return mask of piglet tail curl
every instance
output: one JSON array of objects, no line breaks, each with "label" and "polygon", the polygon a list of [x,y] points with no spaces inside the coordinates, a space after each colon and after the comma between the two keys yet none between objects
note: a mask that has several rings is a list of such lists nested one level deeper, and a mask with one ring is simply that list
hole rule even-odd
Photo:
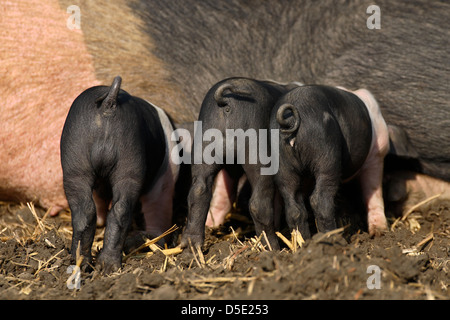
[{"label": "piglet tail curl", "polygon": [[109,91],[105,94],[100,97],[96,100],[96,103],[100,103],[102,100],[101,107],[104,111],[105,111],[112,108],[117,105],[116,104],[117,98],[119,93],[122,80],[121,76],[116,76],[114,79]]},{"label": "piglet tail curl", "polygon": [[276,119],[280,126],[280,131],[285,134],[291,134],[297,131],[299,127],[300,123],[300,117],[297,108],[291,104],[284,104],[279,107],[276,115]]},{"label": "piglet tail curl", "polygon": [[216,90],[214,94],[214,99],[217,103],[220,106],[224,106],[228,104],[226,98],[223,96],[225,91],[228,90],[232,93],[236,95],[243,96],[248,96],[252,95],[247,91],[238,89],[235,84],[229,83],[222,83]]}]

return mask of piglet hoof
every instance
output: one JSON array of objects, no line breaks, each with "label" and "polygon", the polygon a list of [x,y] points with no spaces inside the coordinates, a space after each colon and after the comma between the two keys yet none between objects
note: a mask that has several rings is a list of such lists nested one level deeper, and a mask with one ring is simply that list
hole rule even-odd
[{"label": "piglet hoof", "polygon": [[374,211],[369,211],[368,218],[368,227],[369,235],[372,237],[376,237],[380,236],[384,234],[388,231],[388,226],[386,218],[384,212]]},{"label": "piglet hoof", "polygon": [[181,248],[189,248],[192,244],[192,247],[196,247],[201,248],[201,247],[203,243],[203,237],[200,235],[183,234],[181,242]]},{"label": "piglet hoof", "polygon": [[139,232],[134,232],[129,234],[125,240],[124,244],[123,251],[127,254],[134,250],[138,248],[145,243],[147,239],[151,239],[153,238],[148,236],[142,231],[137,231]]},{"label": "piglet hoof", "polygon": [[379,237],[385,234],[388,230],[388,228],[386,222],[384,224],[378,225],[369,225],[369,235],[372,237]]},{"label": "piglet hoof", "polygon": [[[94,270],[92,262],[92,257],[82,256],[82,258],[80,268],[82,272],[89,273]],[[75,256],[73,256],[71,260],[72,265],[76,265],[77,264],[76,260],[77,261]]]},{"label": "piglet hoof", "polygon": [[102,273],[106,275],[119,270],[121,267],[121,258],[120,254],[118,255],[105,252],[102,251],[98,256],[96,265]]},{"label": "piglet hoof", "polygon": [[[146,241],[154,239],[158,237],[161,233],[158,234],[150,233],[143,231],[136,231],[131,233],[127,236],[127,237],[124,243],[123,251],[127,254],[137,249],[143,245]],[[167,242],[165,238],[163,238],[158,241],[155,243],[161,247],[165,247],[164,246]]]}]

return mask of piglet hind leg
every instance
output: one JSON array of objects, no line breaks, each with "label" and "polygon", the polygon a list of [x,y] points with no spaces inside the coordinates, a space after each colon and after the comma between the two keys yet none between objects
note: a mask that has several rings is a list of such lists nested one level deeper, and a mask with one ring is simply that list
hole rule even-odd
[{"label": "piglet hind leg", "polygon": [[334,173],[320,173],[316,179],[316,184],[313,192],[310,198],[310,203],[317,223],[318,231],[323,232],[327,232],[336,229],[335,210],[335,199],[339,186],[340,176]]},{"label": "piglet hind leg", "polygon": [[[249,204],[249,210],[255,225],[255,229],[257,236],[260,236],[263,231],[265,232],[270,246],[273,250],[279,250],[280,248],[277,237],[275,233],[274,212],[274,198],[275,194],[274,177],[270,175],[260,175],[260,169],[258,166],[248,165],[243,167],[251,185],[252,189],[252,193]],[[264,236],[262,242],[266,243]]]},{"label": "piglet hind leg", "polygon": [[387,231],[387,222],[385,214],[382,187],[383,165],[383,157],[377,157],[369,161],[368,160],[360,172],[360,180],[363,196],[367,207],[368,223],[368,231],[371,236],[377,236],[381,235]]},{"label": "piglet hind leg", "polygon": [[94,188],[92,196],[96,207],[97,213],[97,222],[96,220],[97,227],[104,227],[106,221],[107,211],[108,213],[111,197],[111,196],[107,194],[107,192],[102,189],[103,188],[97,189]]},{"label": "piglet hind leg", "polygon": [[213,188],[213,196],[210,205],[206,222],[206,226],[211,227],[216,227],[224,223],[226,215],[231,211],[233,202],[236,197],[236,184],[234,181],[226,171],[224,168],[216,176]]},{"label": "piglet hind leg", "polygon": [[188,210],[189,210],[186,227],[181,240],[181,247],[183,248],[187,247],[191,244],[198,247],[202,246],[204,240],[205,224],[212,196],[212,189],[216,175],[220,170],[222,166],[215,164],[210,165],[204,164],[194,164],[192,167],[192,183],[188,197]]},{"label": "piglet hind leg", "polygon": [[72,179],[65,178],[64,185],[68,201],[71,211],[73,232],[71,250],[73,260],[76,261],[77,257],[77,250],[79,249],[80,254],[83,258],[82,266],[85,268],[92,262],[91,250],[96,228],[96,209],[92,194],[92,185],[85,179],[78,178]]},{"label": "piglet hind leg", "polygon": [[375,236],[380,235],[387,231],[387,221],[385,215],[382,187],[384,160],[389,148],[389,135],[388,128],[383,118],[378,104],[370,92],[364,89],[361,89],[354,92],[358,97],[360,97],[367,107],[372,121],[373,132],[372,145],[366,160],[360,172],[360,180],[363,196],[367,207],[368,215],[368,231],[371,236]]},{"label": "piglet hind leg", "polygon": [[[140,201],[142,205],[142,210],[145,220],[145,237],[151,239],[159,236],[170,228],[172,224],[173,201],[176,177],[178,172],[174,173],[171,166],[168,166],[163,175],[158,179],[149,192],[140,197]],[[162,245],[168,241],[166,239],[161,239],[158,243]]]},{"label": "piglet hind leg", "polygon": [[291,231],[298,230],[304,239],[309,239],[311,235],[308,222],[308,213],[305,205],[303,193],[299,192],[300,185],[299,176],[294,172],[285,173],[280,169],[279,174],[276,179],[277,181],[278,190],[284,202],[285,209],[286,221]]},{"label": "piglet hind leg", "polygon": [[122,250],[126,236],[131,224],[134,210],[139,200],[140,187],[136,182],[136,180],[128,179],[130,180],[123,180],[119,183],[113,184],[113,197],[111,210],[109,212],[106,221],[106,227],[103,247],[97,259],[97,265],[107,274],[117,270],[121,267]]}]

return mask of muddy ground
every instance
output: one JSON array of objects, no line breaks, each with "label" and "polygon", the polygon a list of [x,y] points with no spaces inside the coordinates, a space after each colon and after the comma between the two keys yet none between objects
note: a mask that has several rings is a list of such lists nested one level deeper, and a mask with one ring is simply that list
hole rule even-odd
[{"label": "muddy ground", "polygon": [[[286,244],[281,252],[273,252],[263,246],[253,232],[252,224],[247,216],[236,213],[230,214],[225,225],[217,229],[208,229],[202,257],[197,251],[188,249],[180,254],[165,254],[153,246],[131,254],[126,260],[119,272],[106,276],[96,271],[82,272],[78,281],[67,272],[72,264],[69,252],[71,240],[70,213],[62,213],[56,218],[47,217],[43,210],[18,204],[12,203],[0,203],[0,299],[223,299],[388,299],[449,299],[450,202],[437,199],[424,205],[408,215],[406,219],[400,220],[393,216],[388,217],[393,230],[381,237],[372,239],[364,230],[347,226],[344,230],[323,234],[317,234],[301,246],[289,248]],[[93,248],[94,257],[102,245],[103,229],[98,229]],[[182,227],[173,233],[173,244],[178,242]],[[81,289],[74,288],[78,282]]]}]

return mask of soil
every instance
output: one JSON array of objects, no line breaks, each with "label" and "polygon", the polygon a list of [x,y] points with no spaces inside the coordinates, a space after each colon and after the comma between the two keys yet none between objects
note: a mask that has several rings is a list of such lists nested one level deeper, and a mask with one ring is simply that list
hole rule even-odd
[{"label": "soil", "polygon": [[[282,251],[275,252],[263,246],[254,233],[251,221],[244,215],[237,213],[230,214],[225,225],[215,229],[207,229],[203,257],[197,252],[188,248],[179,254],[167,255],[153,246],[132,254],[123,264],[120,271],[106,276],[96,270],[80,273],[79,289],[73,288],[76,283],[70,272],[72,263],[69,251],[71,240],[70,214],[64,212],[55,218],[47,217],[41,209],[13,203],[0,203],[0,299],[53,299],[167,299],[246,299],[282,299],[286,300],[315,299],[449,299],[450,201],[435,201],[413,212],[403,221],[389,215],[389,221],[393,230],[380,237],[372,238],[363,230],[353,230],[349,227],[325,234],[318,233],[294,250],[285,245]],[[103,230],[98,228],[93,248],[94,258],[101,246]],[[177,245],[182,229],[174,232],[173,243]]]}]

